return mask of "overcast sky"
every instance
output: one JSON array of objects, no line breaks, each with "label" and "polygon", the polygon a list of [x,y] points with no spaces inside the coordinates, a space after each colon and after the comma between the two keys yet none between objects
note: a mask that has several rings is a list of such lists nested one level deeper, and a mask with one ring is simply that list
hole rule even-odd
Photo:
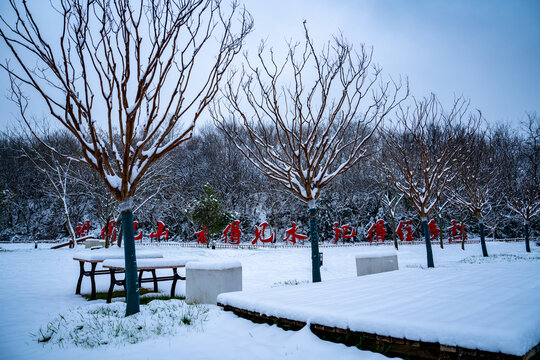
[{"label": "overcast sky", "polygon": [[[251,35],[246,47],[247,51],[255,51],[261,38],[266,39],[269,45],[279,49],[288,40],[302,39],[302,20],[306,20],[316,43],[321,45],[334,34],[342,33],[352,44],[358,45],[363,43],[374,48],[374,61],[382,66],[384,73],[394,77],[405,76],[409,78],[412,96],[423,97],[432,92],[437,94],[448,106],[454,97],[462,95],[471,99],[471,107],[480,109],[489,122],[510,122],[515,125],[524,118],[525,112],[540,112],[540,1],[534,0],[417,0],[413,1],[393,0],[324,1],[320,0],[274,0],[270,1],[244,0],[245,5],[255,18],[255,30]],[[0,106],[2,113],[0,120],[0,130],[5,130],[14,119],[15,107],[6,99],[9,89],[7,77],[3,71],[0,75]],[[0,46],[0,57],[3,61],[10,55],[2,42]],[[0,10],[4,15],[8,8],[5,1],[1,1]],[[41,107],[36,107],[37,116],[41,115]],[[33,99],[39,101],[35,94],[31,94]]]}]

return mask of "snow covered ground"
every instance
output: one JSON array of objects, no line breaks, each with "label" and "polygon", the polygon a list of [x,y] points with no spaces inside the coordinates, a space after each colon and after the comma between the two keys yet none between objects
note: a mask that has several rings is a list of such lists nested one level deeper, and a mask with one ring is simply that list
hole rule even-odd
[{"label": "snow covered ground", "polygon": [[[34,250],[32,244],[0,244],[0,359],[71,359],[75,357],[79,360],[100,358],[165,359],[276,359],[280,358],[301,359],[307,358],[320,359],[334,358],[345,359],[384,359],[384,356],[320,340],[307,329],[297,332],[285,331],[274,326],[255,324],[210,305],[199,323],[163,332],[161,336],[150,336],[137,344],[116,343],[89,348],[64,342],[60,344],[38,344],[35,334],[60,315],[67,317],[105,307],[122,309],[123,304],[106,305],[103,300],[89,302],[74,293],[78,271],[78,263],[72,260],[74,251],[69,249],[50,250],[44,247]],[[527,254],[523,243],[488,243],[490,258],[482,259],[480,244],[468,245],[463,252],[458,245],[447,246],[444,250],[434,247],[435,270],[425,269],[425,249],[423,245],[404,246],[398,251],[400,271],[386,274],[384,278],[387,287],[397,285],[405,279],[422,278],[427,274],[440,290],[445,288],[445,282],[437,279],[458,279],[461,273],[468,276],[478,272],[493,271],[493,276],[504,277],[508,274],[507,283],[520,280],[519,271],[529,279],[540,278],[540,248],[533,245],[533,253]],[[216,249],[218,250],[162,246],[158,249],[166,257],[188,256],[242,262],[244,290],[252,292],[265,291],[272,287],[294,288],[290,284],[307,282],[311,275],[310,249]],[[374,249],[367,247],[344,248],[324,248],[324,264],[321,270],[323,281],[338,279],[335,284],[356,276],[355,255]],[[381,310],[388,304],[399,304],[395,311],[410,311],[426,305],[411,299],[395,299],[377,298],[372,293],[371,304],[381,304]],[[489,293],[505,297],[511,286],[501,293],[496,281],[488,281],[485,286]],[[517,313],[512,324],[518,324],[529,315],[536,320],[540,318],[540,311],[535,307],[532,313]],[[530,285],[531,303],[540,297],[540,287],[537,282]],[[105,291],[108,287],[108,276],[101,276],[97,278],[97,290]],[[452,289],[453,296],[467,298],[467,289]],[[471,312],[464,307],[456,309],[456,318],[462,318]],[[151,311],[141,318],[150,325],[156,321]],[[84,278],[82,292],[90,293],[89,280]],[[171,285],[160,282],[160,290],[167,293]],[[185,286],[181,281],[177,288],[177,294],[184,294]],[[436,293],[426,294],[435,304],[438,298]],[[528,333],[537,334],[539,329],[534,324]],[[408,324],[399,324],[401,331],[407,331]],[[449,281],[448,286],[459,286],[460,282]],[[410,330],[416,331],[415,323],[411,319]],[[491,299],[481,299],[489,305]],[[436,327],[433,332],[445,330]],[[285,303],[292,299],[281,299]],[[459,327],[457,322],[450,326]],[[515,291],[522,291],[515,285]]]}]

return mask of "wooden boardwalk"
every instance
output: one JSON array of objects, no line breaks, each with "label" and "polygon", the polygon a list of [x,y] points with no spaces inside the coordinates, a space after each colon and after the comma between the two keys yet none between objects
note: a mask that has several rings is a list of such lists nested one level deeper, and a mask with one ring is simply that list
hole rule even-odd
[{"label": "wooden boardwalk", "polygon": [[461,265],[451,269],[440,268],[430,269],[408,269],[358,277],[330,280],[321,282],[220,294],[217,303],[225,310],[257,323],[274,324],[288,330],[298,330],[309,324],[311,331],[322,339],[381,353],[387,356],[408,359],[518,359],[527,360],[540,358],[540,319],[538,310],[540,301],[540,268],[537,263],[514,263],[504,264]]},{"label": "wooden boardwalk", "polygon": [[[456,360],[461,359],[524,360],[540,359],[540,343],[523,356],[519,356],[472,349],[456,346],[449,346],[438,343],[409,340],[405,338],[398,338],[365,332],[354,331],[312,323],[309,329],[321,339],[338,343],[342,343],[348,346],[355,346],[360,349],[380,353],[389,357],[400,357],[404,359],[419,360],[427,359]],[[226,311],[231,311],[238,316],[257,323],[265,323],[271,325],[276,325],[284,329],[297,331],[306,326],[306,322],[266,315],[256,312],[218,303]]]}]

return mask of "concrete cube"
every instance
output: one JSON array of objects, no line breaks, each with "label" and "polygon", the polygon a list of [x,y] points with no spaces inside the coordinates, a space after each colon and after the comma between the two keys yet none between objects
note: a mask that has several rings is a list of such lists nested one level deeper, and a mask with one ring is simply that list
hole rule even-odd
[{"label": "concrete cube", "polygon": [[188,303],[217,304],[217,296],[222,293],[242,290],[242,267],[240,262],[236,261],[229,262],[225,261],[218,261],[207,262],[200,261],[196,262],[188,262],[186,265],[186,300]]},{"label": "concrete cube", "polygon": [[389,271],[398,270],[398,265],[397,254],[394,252],[380,252],[378,253],[369,253],[358,255],[356,256],[356,260],[357,276],[360,276],[385,272]]},{"label": "concrete cube", "polygon": [[103,240],[87,240],[83,243],[85,244],[85,248],[91,248],[97,246],[105,246],[105,241]]}]

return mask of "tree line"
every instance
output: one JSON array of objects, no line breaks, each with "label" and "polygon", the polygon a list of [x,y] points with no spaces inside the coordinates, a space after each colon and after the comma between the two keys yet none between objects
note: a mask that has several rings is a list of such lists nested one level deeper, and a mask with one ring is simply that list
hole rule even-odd
[{"label": "tree line", "polygon": [[[157,225],[157,221],[163,221],[170,230],[172,241],[195,241],[201,226],[209,224],[216,240],[229,221],[239,219],[243,242],[253,240],[254,227],[265,221],[272,227],[278,241],[285,237],[285,231],[295,220],[304,234],[309,234],[309,218],[303,201],[293,196],[277,182],[271,181],[256,170],[238,150],[227,134],[208,123],[200,128],[192,139],[167,155],[143,178],[137,198],[138,207],[134,213],[141,229],[148,235]],[[464,132],[455,141],[461,142],[460,153],[452,153],[452,164],[445,167],[451,181],[439,195],[440,201],[430,214],[441,230],[441,236],[446,236],[452,219],[465,223],[470,234],[479,234],[478,219],[482,219],[488,238],[523,237],[523,226],[527,200],[538,203],[540,147],[539,120],[536,114],[528,114],[520,128],[501,125],[476,124],[480,128],[472,134]],[[70,229],[78,222],[90,219],[92,230],[98,230],[111,220],[117,219],[120,211],[117,200],[112,197],[95,173],[85,165],[60,157],[34,138],[22,133],[0,135],[0,240],[47,240],[70,236]],[[334,238],[333,223],[348,224],[357,229],[356,241],[364,241],[368,229],[378,219],[384,219],[389,242],[399,221],[412,220],[415,239],[422,239],[421,223],[414,202],[401,195],[394,185],[397,180],[412,186],[415,180],[399,169],[403,164],[396,155],[401,150],[410,153],[421,149],[420,144],[414,142],[411,132],[390,121],[369,141],[372,154],[347,172],[338,176],[318,199],[320,238],[326,242]],[[429,140],[426,151],[444,147],[445,137],[450,130],[441,123],[431,123],[424,131]],[[52,131],[45,136],[48,144],[54,144],[55,148],[78,152],[75,140],[66,131]],[[529,224],[532,237],[538,235],[538,219],[533,216]],[[435,166],[437,159],[432,158],[422,165],[424,169]]]}]

